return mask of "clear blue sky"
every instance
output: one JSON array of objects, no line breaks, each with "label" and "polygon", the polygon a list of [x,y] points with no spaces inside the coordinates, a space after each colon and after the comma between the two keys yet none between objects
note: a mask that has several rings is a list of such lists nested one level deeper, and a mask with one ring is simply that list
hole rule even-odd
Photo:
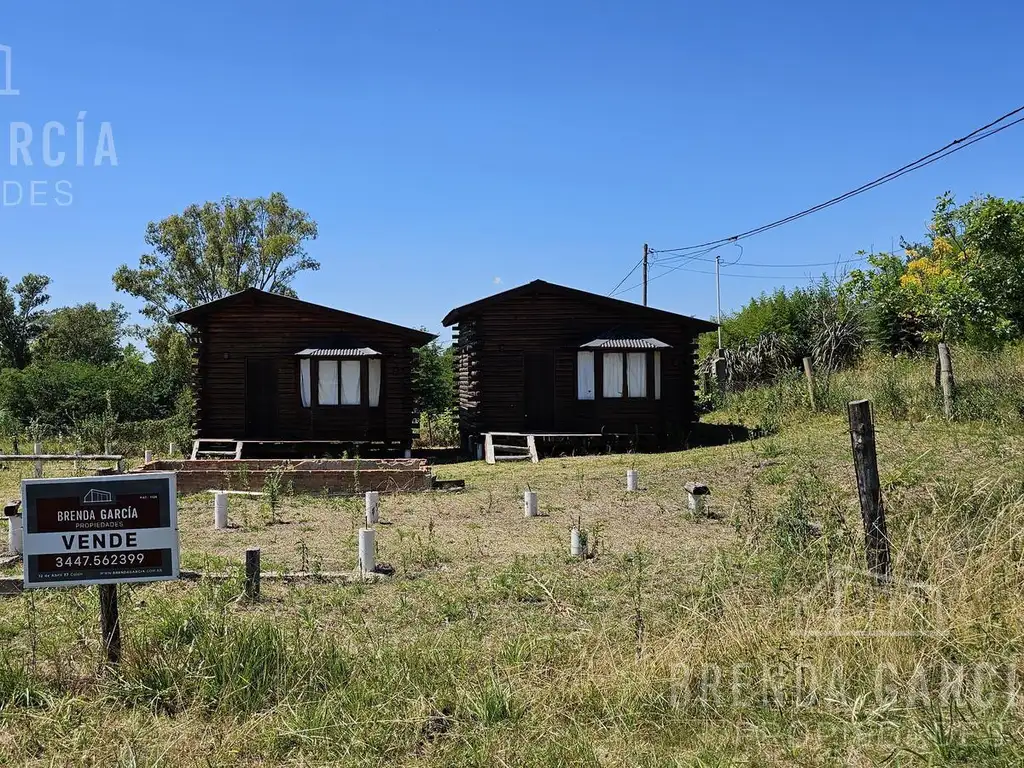
[{"label": "clear blue sky", "polygon": [[[0,9],[0,42],[13,48],[13,97],[0,97],[0,180],[27,185],[48,180],[47,205],[0,207],[0,272],[15,279],[28,270],[52,275],[54,303],[133,301],[114,292],[109,277],[119,264],[137,262],[146,223],[206,199],[282,192],[319,222],[321,236],[309,249],[324,267],[295,284],[301,298],[436,331],[449,308],[538,277],[606,294],[639,258],[644,241],[663,249],[732,234],[821,201],[932,150],[1024,102],[1020,45],[1024,6],[1009,0],[965,5],[960,2],[763,3],[587,2],[213,2],[8,2]],[[936,194],[1022,196],[1023,125],[853,201],[746,243],[746,262],[823,262],[922,233]],[[714,314],[713,276],[679,271],[651,282],[651,304],[702,317]],[[798,284],[809,271],[735,266],[722,281],[727,309],[772,286]],[[73,159],[76,117],[85,110],[86,166],[44,167],[40,136],[47,121],[60,121],[69,132],[62,145]],[[9,122],[26,121],[37,132],[32,168],[8,163]],[[102,121],[111,123],[119,165],[90,167]],[[72,182],[73,204],[57,206],[54,183]]]}]

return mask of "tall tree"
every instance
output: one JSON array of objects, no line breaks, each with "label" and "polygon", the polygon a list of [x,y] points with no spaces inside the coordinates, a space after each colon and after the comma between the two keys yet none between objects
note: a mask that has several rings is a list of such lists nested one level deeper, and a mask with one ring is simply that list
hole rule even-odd
[{"label": "tall tree", "polygon": [[226,197],[221,201],[189,206],[184,211],[148,225],[145,239],[152,251],[142,255],[137,268],[121,265],[113,276],[115,288],[144,300],[143,314],[156,322],[166,322],[169,315],[182,309],[204,303],[250,287],[293,296],[291,284],[297,274],[303,271],[319,269],[319,263],[307,255],[305,243],[317,237],[317,225],[306,212],[291,207],[283,194],[275,193],[266,198],[247,199]]},{"label": "tall tree", "polygon": [[43,308],[51,297],[45,292],[50,283],[50,278],[42,275],[34,274],[26,274],[12,289],[7,278],[0,276],[0,353],[3,365],[24,368],[29,364],[31,357],[31,343],[42,333],[46,313]]},{"label": "tall tree", "polygon": [[454,347],[444,347],[436,340],[415,350],[416,356],[413,368],[413,390],[415,407],[419,412],[440,413],[453,406],[454,400]]},{"label": "tall tree", "polygon": [[120,304],[113,303],[106,309],[100,309],[94,302],[56,309],[47,317],[45,327],[34,346],[33,357],[39,363],[66,362],[82,362],[100,366],[108,365],[122,359],[125,330],[128,314]]}]

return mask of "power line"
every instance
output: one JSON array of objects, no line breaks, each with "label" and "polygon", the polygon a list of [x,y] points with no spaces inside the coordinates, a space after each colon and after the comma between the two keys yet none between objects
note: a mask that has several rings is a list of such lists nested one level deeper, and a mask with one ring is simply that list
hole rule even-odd
[{"label": "power line", "polygon": [[[711,248],[701,251],[696,254],[690,255],[690,258],[679,265],[672,267],[658,275],[649,279],[648,282],[668,274],[673,271],[682,269],[684,265],[690,261],[695,259],[700,256],[715,250],[723,246],[716,246]],[[643,285],[643,283],[639,283],[628,288],[609,294],[611,297],[619,294],[626,293],[634,289]],[[624,282],[625,278],[620,283]]]},{"label": "power line", "polygon": [[643,256],[633,267],[619,282],[612,290],[608,295],[610,296],[614,296],[619,287],[640,267],[644,260]]},{"label": "power line", "polygon": [[[835,266],[838,264],[846,264],[866,260],[868,255],[851,258],[847,260],[840,259],[824,262],[800,263],[749,262],[745,261],[741,262],[743,266],[748,266],[768,268],[795,268],[812,267]],[[691,257],[687,254],[682,254],[664,259],[657,259],[654,263],[666,263],[676,258],[688,258],[704,262],[712,263],[716,260],[712,258],[695,257]],[[721,266],[732,266],[739,262],[735,261]]]},{"label": "power line", "polygon": [[654,253],[684,252],[738,241],[770,230],[830,207],[935,162],[1023,121],[1023,117],[994,129],[994,127],[1024,110],[1022,105],[985,125],[914,161],[843,194],[794,214],[732,236],[697,244],[669,249],[654,249]]},{"label": "power line", "polygon": [[[681,264],[672,266],[660,273],[649,278],[648,282],[658,279],[676,271],[682,271],[693,274],[715,275],[715,271],[696,269],[685,265],[691,262],[687,261]],[[790,275],[735,273],[728,276],[732,278],[784,280],[789,279],[804,279],[808,273]],[[802,265],[787,265],[791,268],[798,268],[804,266],[825,266],[840,267],[863,260],[864,256],[846,261],[824,262],[820,264]],[[642,283],[638,283],[608,295],[614,296],[626,293],[642,286]],[[737,265],[738,260],[720,265],[724,268]],[[698,252],[700,256],[723,246],[717,246],[714,248]],[[692,260],[698,260],[712,263],[715,259],[698,259],[695,255]],[[751,266],[752,264],[743,261],[742,266]],[[778,265],[760,264],[757,266],[776,266]]]}]

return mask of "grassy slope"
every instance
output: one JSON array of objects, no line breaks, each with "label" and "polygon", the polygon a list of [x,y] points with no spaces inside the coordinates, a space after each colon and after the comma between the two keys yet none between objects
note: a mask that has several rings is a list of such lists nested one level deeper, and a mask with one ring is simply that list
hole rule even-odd
[{"label": "grassy slope", "polygon": [[[1024,439],[989,423],[948,426],[933,418],[914,425],[882,418],[878,438],[899,576],[929,585],[878,591],[860,579],[860,534],[845,424],[839,416],[789,414],[780,433],[748,443],[653,456],[552,459],[535,466],[466,464],[439,468],[439,475],[467,478],[466,493],[383,498],[378,557],[397,569],[384,583],[351,586],[264,584],[265,599],[254,607],[238,600],[239,585],[166,584],[121,591],[128,657],[118,673],[99,671],[95,592],[52,590],[0,601],[0,765],[484,765],[561,764],[846,765],[951,763],[1017,765],[1024,759],[1017,706],[942,707],[937,696],[939,663],[1016,665],[1024,624],[1021,606]],[[236,530],[212,532],[209,497],[185,499],[181,506],[183,555],[188,566],[236,567],[246,546],[261,545],[268,568],[352,569],[361,500],[286,499],[282,524],[270,525],[257,503],[232,500]],[[599,544],[595,559],[574,563],[566,556],[570,521],[578,517]],[[690,479],[708,482],[717,519],[692,519],[681,486]],[[520,495],[527,484],[539,493],[542,518],[523,520]],[[624,493],[625,469],[639,468],[643,493]],[[18,478],[8,471],[0,481],[0,491],[9,495]],[[823,678],[838,673],[844,685],[826,686]],[[822,536],[808,534],[808,519],[821,527]]]}]

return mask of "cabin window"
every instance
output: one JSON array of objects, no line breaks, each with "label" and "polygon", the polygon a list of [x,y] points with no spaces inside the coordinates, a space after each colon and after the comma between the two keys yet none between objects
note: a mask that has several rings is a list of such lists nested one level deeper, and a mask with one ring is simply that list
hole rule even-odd
[{"label": "cabin window", "polygon": [[577,378],[578,400],[595,400],[595,379],[594,352],[582,351],[577,353]]},{"label": "cabin window", "polygon": [[624,374],[624,354],[620,352],[603,353],[603,388],[602,393],[604,398],[621,398],[623,394]]},{"label": "cabin window", "polygon": [[318,405],[338,405],[339,401],[338,374],[338,361],[321,359],[318,363]]},{"label": "cabin window", "polygon": [[370,407],[379,407],[381,382],[382,362],[380,358],[372,358],[368,360],[368,395]]},{"label": "cabin window", "polygon": [[310,408],[311,400],[311,362],[309,358],[302,358],[300,361],[300,390],[302,407]]},{"label": "cabin window", "polygon": [[642,398],[647,396],[647,357],[645,353],[636,353],[632,352],[627,354],[627,369],[626,373],[627,387],[627,395],[631,398]]},{"label": "cabin window", "polygon": [[[617,351],[601,353],[602,369],[602,397],[608,399],[628,398],[633,399],[645,399],[650,397],[649,384],[653,378],[653,399],[661,400],[662,359],[660,351],[648,352]],[[584,356],[592,354],[588,352],[578,352],[578,399],[592,399],[584,397],[585,386],[584,382],[585,370]]]},{"label": "cabin window", "polygon": [[359,405],[361,401],[360,381],[361,365],[359,360],[342,360],[341,365],[341,405]]}]

